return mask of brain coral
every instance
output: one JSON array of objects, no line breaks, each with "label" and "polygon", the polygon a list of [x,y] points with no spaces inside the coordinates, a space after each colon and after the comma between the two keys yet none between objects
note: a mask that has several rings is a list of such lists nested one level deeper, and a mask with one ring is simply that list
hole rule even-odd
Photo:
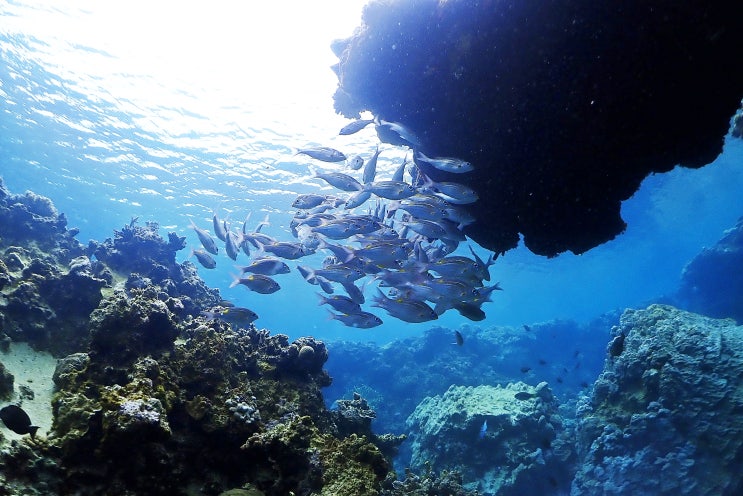
[{"label": "brain coral", "polygon": [[583,461],[573,483],[572,494],[612,495],[631,494],[730,495],[743,493],[743,482],[740,467],[743,463],[743,389],[743,329],[731,320],[716,320],[662,305],[653,305],[644,310],[627,310],[614,330],[615,336],[624,336],[623,348],[613,348],[590,397],[578,405],[578,442]]}]

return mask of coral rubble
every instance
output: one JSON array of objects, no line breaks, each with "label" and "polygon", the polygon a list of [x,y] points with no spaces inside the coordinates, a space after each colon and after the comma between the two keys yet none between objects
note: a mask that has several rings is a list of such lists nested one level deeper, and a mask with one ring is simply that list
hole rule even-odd
[{"label": "coral rubble", "polygon": [[604,371],[594,385],[592,394],[578,406],[578,447],[583,461],[573,483],[572,494],[620,495],[629,494],[741,495],[743,484],[740,467],[743,463],[743,387],[739,379],[743,376],[743,329],[730,320],[715,320],[662,305],[652,305],[645,310],[627,310],[614,330],[615,336],[623,336],[623,346],[608,355]]}]

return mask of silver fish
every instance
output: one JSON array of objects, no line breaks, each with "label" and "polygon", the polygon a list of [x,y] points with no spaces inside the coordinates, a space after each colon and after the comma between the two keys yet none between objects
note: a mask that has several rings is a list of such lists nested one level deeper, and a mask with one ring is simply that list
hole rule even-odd
[{"label": "silver fish", "polygon": [[405,141],[403,144],[416,148],[421,146],[421,141],[410,129],[399,123],[387,121],[379,119],[377,125],[377,132],[379,135],[380,128],[387,129],[392,131]]},{"label": "silver fish", "polygon": [[312,147],[310,148],[299,149],[295,155],[299,154],[303,154],[315,159],[327,162],[338,162],[346,160],[346,156],[341,152],[335,149],[328,147]]},{"label": "silver fish", "polygon": [[360,119],[351,122],[345,126],[340,130],[339,135],[351,135],[356,133],[360,131],[370,124],[375,121],[372,119]]},{"label": "silver fish", "polygon": [[344,208],[349,210],[357,207],[361,205],[367,201],[371,196],[371,191],[361,190],[349,196],[345,203]]},{"label": "silver fish", "polygon": [[337,172],[330,172],[328,173],[319,173],[314,176],[321,179],[322,179],[335,188],[348,192],[353,192],[362,190],[362,185],[355,179],[349,175]]},{"label": "silver fish", "polygon": [[333,294],[334,292],[331,282],[324,278],[320,276],[316,276],[311,268],[297,265],[297,270],[307,282],[313,285],[319,285],[323,291],[329,294]]},{"label": "silver fish", "polygon": [[365,163],[362,179],[362,183],[367,184],[373,182],[375,178],[376,174],[376,169],[378,157],[380,153],[381,153],[377,145],[375,152],[371,158]]},{"label": "silver fish", "polygon": [[276,242],[264,245],[258,242],[260,249],[266,252],[273,253],[274,255],[284,259],[294,260],[313,253],[313,251],[308,249],[301,243],[283,242]]},{"label": "silver fish", "polygon": [[224,225],[224,223],[219,220],[217,211],[215,208],[213,211],[213,226],[215,235],[222,241],[226,241],[226,231]]},{"label": "silver fish", "polygon": [[295,200],[292,204],[293,208],[303,209],[304,210],[319,206],[329,198],[327,195],[311,194],[300,194]]},{"label": "silver fish", "polygon": [[356,155],[348,161],[348,166],[353,170],[359,170],[364,165],[364,161],[362,157],[360,155]]},{"label": "silver fish", "polygon": [[242,241],[238,235],[232,231],[228,231],[227,233],[225,245],[225,250],[227,254],[232,260],[236,260],[239,252],[239,248],[242,243]]},{"label": "silver fish", "polygon": [[248,308],[234,307],[221,308],[213,311],[202,311],[201,314],[210,320],[217,319],[225,321],[231,324],[244,327],[247,326],[258,319],[258,315]]},{"label": "silver fish", "polygon": [[439,170],[452,173],[465,173],[474,170],[474,168],[471,163],[460,159],[454,158],[439,157],[435,158],[429,158],[421,152],[418,153],[417,159],[426,163]]},{"label": "silver fish", "polygon": [[450,203],[457,204],[468,204],[476,202],[479,198],[477,192],[473,189],[461,184],[453,182],[434,182],[428,177],[421,188],[424,191],[428,191]]},{"label": "silver fish", "polygon": [[335,310],[343,314],[353,314],[361,312],[361,309],[358,303],[354,302],[351,298],[343,295],[332,295],[328,297],[316,292],[320,299],[320,305],[326,304],[330,306]]},{"label": "silver fish", "polygon": [[341,283],[341,284],[351,300],[358,304],[362,304],[366,301],[362,291],[355,284],[351,283]]},{"label": "silver fish", "polygon": [[335,314],[332,312],[328,311],[331,319],[340,321],[340,322],[349,327],[360,328],[364,329],[371,328],[381,325],[383,323],[381,319],[373,314],[366,312],[361,312],[347,315],[345,314]]},{"label": "silver fish", "polygon": [[204,250],[194,250],[192,247],[190,257],[195,256],[199,262],[203,267],[208,269],[212,269],[216,267],[216,262],[212,256]]},{"label": "silver fish", "polygon": [[366,183],[363,188],[367,191],[369,191],[379,197],[391,200],[399,200],[411,197],[416,194],[416,189],[411,185],[403,182],[393,181],[378,181],[376,182]]},{"label": "silver fish", "polygon": [[279,284],[274,280],[267,276],[259,274],[252,274],[246,277],[240,277],[233,275],[233,281],[230,285],[231,288],[241,284],[250,290],[262,294],[270,294],[279,290],[280,288]]},{"label": "silver fish", "polygon": [[447,233],[446,229],[436,222],[422,219],[420,219],[413,221],[403,221],[400,223],[413,231],[429,239],[438,239],[446,237]]},{"label": "silver fish", "polygon": [[490,281],[489,266],[493,265],[498,256],[490,253],[487,261],[483,261],[475,252],[471,246],[468,246],[477,264],[478,271],[478,276],[481,280]]},{"label": "silver fish", "polygon": [[235,266],[243,273],[249,272],[252,273],[270,276],[272,275],[289,273],[290,269],[288,265],[282,261],[278,259],[270,257],[264,257],[253,261],[253,262],[246,266]]},{"label": "silver fish", "polygon": [[389,298],[379,291],[377,296],[373,300],[372,306],[378,307],[383,309],[392,316],[406,322],[415,323],[426,322],[431,320],[435,320],[439,317],[430,306],[421,301],[402,298],[395,299]]},{"label": "silver fish", "polygon": [[202,245],[206,251],[214,255],[218,254],[218,249],[214,240],[208,232],[198,227],[193,221],[193,219],[190,219],[191,225],[190,227],[195,231]]},{"label": "silver fish", "polygon": [[357,269],[341,265],[334,265],[319,269],[314,269],[304,266],[298,266],[298,269],[303,276],[308,282],[318,276],[330,281],[342,283],[351,283],[354,281],[359,279],[365,275],[363,272]]},{"label": "silver fish", "polygon": [[407,153],[404,160],[398,167],[394,173],[392,179],[394,181],[398,181],[402,183],[405,170],[405,166],[408,164]]}]

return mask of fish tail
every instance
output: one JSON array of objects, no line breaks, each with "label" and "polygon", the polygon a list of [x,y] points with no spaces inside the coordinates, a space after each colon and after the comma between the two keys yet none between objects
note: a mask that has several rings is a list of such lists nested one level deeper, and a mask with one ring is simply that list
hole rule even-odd
[{"label": "fish tail", "polygon": [[240,277],[234,274],[229,274],[232,276],[233,280],[229,286],[229,288],[232,288],[240,284]]},{"label": "fish tail", "polygon": [[270,226],[269,217],[270,213],[267,213],[262,221],[258,223],[258,224],[254,230],[255,233],[260,232],[261,228],[265,226]]}]

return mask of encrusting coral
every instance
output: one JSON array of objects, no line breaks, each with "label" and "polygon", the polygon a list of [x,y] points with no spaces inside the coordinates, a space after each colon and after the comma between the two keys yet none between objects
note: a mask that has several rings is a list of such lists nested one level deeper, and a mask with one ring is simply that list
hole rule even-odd
[{"label": "encrusting coral", "polygon": [[614,330],[617,341],[610,348],[604,371],[595,383],[592,394],[578,405],[578,448],[583,461],[573,482],[572,494],[594,494],[609,495],[632,494],[735,495],[743,491],[740,467],[743,463],[743,386],[739,380],[743,375],[743,329],[731,320],[716,320],[662,305],[652,305],[645,310],[627,310]]}]

